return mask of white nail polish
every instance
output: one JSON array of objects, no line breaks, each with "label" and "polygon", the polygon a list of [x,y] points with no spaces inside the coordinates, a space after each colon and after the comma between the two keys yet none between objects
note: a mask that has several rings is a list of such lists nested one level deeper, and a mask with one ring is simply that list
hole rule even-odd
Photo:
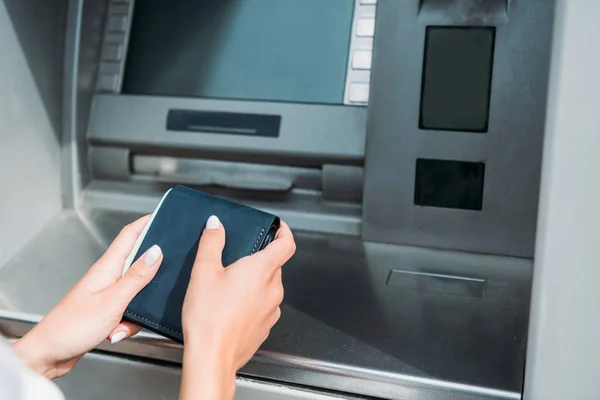
[{"label": "white nail polish", "polygon": [[220,225],[220,220],[215,216],[213,215],[209,217],[206,223],[206,230],[211,230],[218,229]]},{"label": "white nail polish", "polygon": [[119,331],[112,336],[111,340],[111,344],[114,344],[121,341],[122,340],[127,336],[127,333],[123,331]]},{"label": "white nail polish", "polygon": [[161,250],[159,246],[158,245],[154,245],[144,254],[143,259],[144,263],[150,266],[154,265],[158,260],[161,255]]}]

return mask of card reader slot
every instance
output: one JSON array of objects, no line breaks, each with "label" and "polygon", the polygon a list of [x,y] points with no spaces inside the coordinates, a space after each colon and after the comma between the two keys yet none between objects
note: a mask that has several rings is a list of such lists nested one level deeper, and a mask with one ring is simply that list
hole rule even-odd
[{"label": "card reader slot", "polygon": [[244,113],[218,112],[210,111],[183,110],[169,110],[167,116],[167,120],[166,124],[167,130],[176,131],[200,132],[218,134],[228,134],[271,137],[278,137],[281,123],[281,116],[277,115],[267,115]]}]

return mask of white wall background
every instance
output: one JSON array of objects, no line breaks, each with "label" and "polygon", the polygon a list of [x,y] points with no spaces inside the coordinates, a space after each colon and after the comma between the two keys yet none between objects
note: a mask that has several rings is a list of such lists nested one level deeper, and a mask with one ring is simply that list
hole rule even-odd
[{"label": "white wall background", "polygon": [[600,0],[557,0],[557,6],[546,130],[540,206],[534,270],[531,316],[525,382],[525,400],[600,400],[600,50]]}]

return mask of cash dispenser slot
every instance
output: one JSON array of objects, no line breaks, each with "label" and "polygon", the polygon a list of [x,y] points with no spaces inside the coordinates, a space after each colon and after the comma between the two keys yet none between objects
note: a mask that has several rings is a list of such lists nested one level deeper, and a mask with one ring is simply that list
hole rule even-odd
[{"label": "cash dispenser slot", "polygon": [[364,172],[361,166],[326,164],[311,166],[251,162],[234,158],[219,159],[216,153],[212,153],[213,158],[182,156],[173,151],[156,148],[144,151],[114,146],[90,146],[88,154],[92,181],[84,191],[83,200],[89,207],[96,207],[144,212],[151,211],[152,198],[158,197],[161,191],[176,184],[185,184],[219,196],[246,203],[279,215],[293,228],[311,232],[347,235],[358,237],[360,233]]},{"label": "cash dispenser slot", "polygon": [[299,184],[308,188],[319,189],[320,174],[318,170],[234,162],[224,161],[184,159],[169,157],[138,155],[133,155],[131,161],[132,170],[133,174],[150,178],[165,182],[181,182],[187,184],[203,186],[219,186],[232,189],[287,193]]},{"label": "cash dispenser slot", "polygon": [[297,192],[307,195],[317,196],[325,201],[340,203],[360,204],[362,198],[363,176],[363,167],[326,164],[320,168],[266,164],[213,159],[199,159],[152,154],[135,153],[123,148],[105,147],[91,147],[90,152],[92,171],[94,179],[123,181],[138,180],[171,184],[186,184],[195,186],[218,187],[245,192],[264,192],[274,194],[281,194]]}]

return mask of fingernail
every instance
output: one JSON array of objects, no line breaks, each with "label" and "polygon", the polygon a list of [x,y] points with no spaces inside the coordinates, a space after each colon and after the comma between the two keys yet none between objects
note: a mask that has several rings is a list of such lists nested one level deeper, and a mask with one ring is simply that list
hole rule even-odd
[{"label": "fingernail", "polygon": [[154,245],[148,250],[147,250],[143,257],[143,262],[149,266],[150,266],[154,265],[158,260],[160,257],[162,252],[159,246],[158,245]]},{"label": "fingernail", "polygon": [[213,215],[209,217],[206,223],[206,230],[211,230],[218,229],[220,225],[220,223],[219,218]]},{"label": "fingernail", "polygon": [[119,331],[113,335],[110,341],[111,341],[111,344],[114,344],[121,341],[122,340],[127,336],[127,333],[123,331]]}]

